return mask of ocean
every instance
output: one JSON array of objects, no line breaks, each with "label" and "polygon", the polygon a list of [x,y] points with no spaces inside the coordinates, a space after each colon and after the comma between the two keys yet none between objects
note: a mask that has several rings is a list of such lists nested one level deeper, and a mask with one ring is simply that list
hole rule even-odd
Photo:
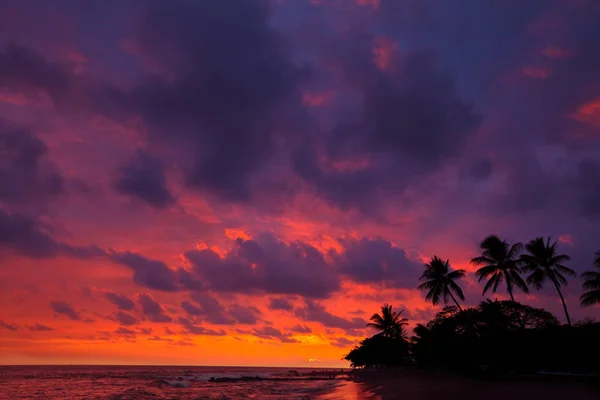
[{"label": "ocean", "polygon": [[[375,400],[379,398],[369,392],[362,384],[343,379],[313,380],[315,376],[310,374],[317,370],[297,368],[206,367],[137,366],[0,366],[0,399],[125,400],[151,399],[206,400],[252,399],[267,400]],[[230,382],[210,382],[210,377],[219,378],[231,378]],[[242,377],[258,377],[267,379],[251,381],[237,381]]]}]

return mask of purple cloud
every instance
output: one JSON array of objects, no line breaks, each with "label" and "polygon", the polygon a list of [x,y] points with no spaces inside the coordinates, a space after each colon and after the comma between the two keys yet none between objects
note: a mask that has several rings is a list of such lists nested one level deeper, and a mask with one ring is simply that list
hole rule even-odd
[{"label": "purple cloud", "polygon": [[184,254],[193,267],[193,272],[197,275],[197,279],[208,285],[212,290],[227,292],[248,292],[263,291],[269,293],[294,294],[317,298],[325,297],[339,288],[340,282],[339,277],[316,248],[302,242],[294,242],[287,244],[268,234],[264,234],[255,240],[237,240],[233,249],[223,258],[210,250],[193,250]]},{"label": "purple cloud", "polygon": [[139,285],[147,288],[165,291],[173,291],[177,290],[178,281],[176,273],[172,270],[163,262],[156,260],[149,259],[138,254],[133,253],[128,252],[113,252],[109,255],[114,262],[129,267],[133,272],[134,281]]},{"label": "purple cloud", "polygon": [[401,249],[382,239],[351,239],[342,241],[343,250],[341,254],[331,253],[340,271],[355,281],[361,283],[387,283],[395,287],[412,288],[420,275],[422,268],[422,263],[408,259],[405,249]]},{"label": "purple cloud", "polygon": [[166,180],[163,163],[160,159],[142,150],[138,150],[133,160],[119,168],[116,174],[113,184],[113,188],[120,194],[137,198],[147,203],[152,206],[160,209],[165,208],[175,203],[175,198],[166,186]]},{"label": "purple cloud", "polygon": [[289,311],[293,310],[293,305],[290,301],[283,298],[272,298],[270,299],[269,308],[272,310],[282,310]]},{"label": "purple cloud", "polygon": [[45,332],[54,331],[55,329],[51,327],[38,323],[34,324],[36,325],[28,325],[27,327],[30,331],[37,332]]},{"label": "purple cloud", "polygon": [[69,303],[56,301],[49,303],[51,307],[56,314],[63,315],[67,317],[72,320],[78,321],[82,319],[80,315]]},{"label": "purple cloud", "polygon": [[243,324],[247,324],[251,325],[256,324],[257,320],[257,315],[260,315],[260,311],[255,307],[245,307],[238,305],[233,305],[229,306],[227,310],[230,316],[238,323]]},{"label": "purple cloud", "polygon": [[200,316],[202,320],[213,324],[224,325],[231,324],[235,322],[227,313],[224,307],[219,302],[217,299],[207,293],[199,292],[193,292],[190,296],[193,301],[200,306],[199,308],[188,302],[182,302],[182,306],[186,312],[191,315]]},{"label": "purple cloud", "polygon": [[196,335],[220,336],[224,336],[228,334],[223,330],[216,330],[205,328],[196,324],[195,322],[189,319],[182,317],[180,317],[177,322],[183,325],[187,332]]},{"label": "purple cloud", "polygon": [[363,329],[366,327],[366,321],[361,318],[357,318],[347,319],[331,314],[322,306],[309,299],[305,299],[306,307],[298,308],[295,311],[295,315],[299,318],[305,321],[319,322],[325,327],[342,329],[346,330]]},{"label": "purple cloud", "polygon": [[142,308],[142,312],[143,316],[153,322],[171,322],[172,318],[165,314],[163,307],[157,302],[154,299],[150,294],[146,293],[140,293],[138,296],[138,302]]},{"label": "purple cloud", "polygon": [[19,330],[19,326],[15,324],[8,323],[2,320],[0,320],[0,327],[3,328],[7,329],[11,331],[15,331]]},{"label": "purple cloud", "polygon": [[118,311],[115,315],[114,317],[116,321],[118,321],[121,325],[128,326],[134,325],[138,323],[138,320],[134,316],[123,311]]},{"label": "purple cloud", "polygon": [[[10,129],[0,125],[0,152],[2,156],[0,160],[0,199],[8,204],[19,205],[39,201],[50,200],[65,193],[64,177],[45,158],[48,151],[46,144],[27,130]],[[3,57],[0,52],[0,64]]]},{"label": "purple cloud", "polygon": [[95,246],[82,247],[69,245],[65,243],[57,241],[51,237],[49,233],[50,227],[41,223],[38,219],[16,213],[10,213],[0,208],[0,248],[7,248],[21,255],[32,258],[49,258],[62,255],[85,259],[105,255],[104,251]]},{"label": "purple cloud", "polygon": [[128,297],[124,295],[115,293],[115,292],[109,290],[104,293],[105,298],[113,304],[117,306],[119,310],[126,311],[130,311],[134,309],[135,305],[134,301]]}]

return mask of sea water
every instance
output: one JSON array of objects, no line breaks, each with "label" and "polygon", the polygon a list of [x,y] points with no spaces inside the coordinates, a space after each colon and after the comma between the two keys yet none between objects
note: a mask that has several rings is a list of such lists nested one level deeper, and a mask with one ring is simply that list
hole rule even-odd
[{"label": "sea water", "polygon": [[[6,366],[0,368],[0,399],[34,399],[93,400],[97,399],[110,400],[166,399],[199,400],[257,399],[264,400],[359,400],[377,399],[360,384],[341,379],[323,380],[306,380],[301,378],[312,369],[276,368],[210,367],[128,366]],[[223,377],[238,378],[243,376],[274,378],[285,377],[290,380],[269,380],[242,382],[208,382],[211,377]],[[292,379],[297,375],[289,370],[295,370],[300,374],[299,379]]]}]

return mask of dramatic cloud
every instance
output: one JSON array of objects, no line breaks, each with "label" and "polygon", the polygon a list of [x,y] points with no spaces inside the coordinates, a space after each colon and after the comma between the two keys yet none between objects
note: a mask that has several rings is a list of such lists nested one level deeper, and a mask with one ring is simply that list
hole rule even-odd
[{"label": "dramatic cloud", "polygon": [[151,205],[158,208],[164,208],[175,203],[175,199],[169,190],[166,186],[166,179],[163,165],[160,159],[146,152],[139,150],[133,160],[118,169],[113,186],[116,191],[120,194],[138,198]]},{"label": "dramatic cloud", "polygon": [[172,270],[163,262],[146,258],[138,254],[127,252],[112,252],[110,255],[112,260],[116,263],[124,265],[130,268],[133,272],[133,279],[139,285],[147,288],[165,291],[173,291],[177,290],[177,274]]},{"label": "dramatic cloud", "polygon": [[343,337],[338,337],[340,338],[336,338],[331,342],[333,346],[344,348],[348,348],[353,346],[352,345],[356,344],[355,342]]},{"label": "dramatic cloud", "polygon": [[126,311],[130,311],[135,308],[135,304],[133,300],[126,296],[121,294],[118,294],[112,291],[106,291],[104,294],[105,298],[113,304],[117,306],[119,310]]},{"label": "dramatic cloud", "polygon": [[138,322],[137,318],[136,318],[130,314],[127,313],[122,311],[118,311],[115,315],[115,319],[122,325],[128,326],[137,324]]},{"label": "dramatic cloud", "polygon": [[69,304],[65,302],[60,302],[56,301],[51,303],[50,305],[52,309],[56,314],[63,315],[69,318],[69,319],[77,321],[82,319],[79,313]]},{"label": "dramatic cloud", "polygon": [[252,174],[267,163],[274,149],[273,136],[280,120],[285,114],[287,100],[294,96],[294,89],[300,73],[288,57],[282,36],[270,26],[268,2],[243,2],[229,0],[215,3],[199,2],[153,2],[142,22],[142,27],[136,40],[141,54],[164,73],[153,77],[134,90],[133,97],[144,119],[152,128],[152,134],[163,143],[179,143],[187,159],[185,170],[187,184],[191,187],[209,190],[228,200],[248,200],[252,193],[247,181]]},{"label": "dramatic cloud", "polygon": [[[469,259],[478,253],[478,242],[492,232],[514,243],[545,235],[559,240],[560,251],[570,255],[577,275],[562,292],[574,320],[598,316],[598,309],[577,307],[581,289],[580,272],[592,267],[593,254],[600,249],[600,5],[597,1],[536,0],[526,1],[353,0],[249,1],[32,1],[4,0],[0,9],[0,276],[5,314],[0,322],[0,341],[25,333],[28,339],[6,347],[8,360],[57,362],[47,350],[47,341],[67,337],[74,345],[60,347],[66,358],[77,359],[84,347],[89,360],[105,360],[116,343],[124,362],[170,362],[223,364],[238,356],[248,363],[301,364],[300,354],[315,361],[305,366],[343,366],[342,355],[369,332],[364,321],[386,301],[404,310],[411,324],[427,321],[436,311],[415,288],[425,260],[435,254],[470,272],[460,283],[466,295],[465,307],[481,302],[481,287],[473,278]],[[517,300],[562,315],[562,306],[549,286]],[[96,340],[110,347],[81,345],[80,340]],[[505,299],[504,287],[493,296]]]},{"label": "dramatic cloud", "polygon": [[171,322],[172,318],[165,314],[163,307],[157,302],[154,299],[150,294],[146,293],[140,293],[138,297],[138,302],[142,308],[142,312],[143,316],[153,322]]},{"label": "dramatic cloud", "polygon": [[292,337],[281,332],[281,331],[270,326],[264,326],[266,327],[256,328],[252,331],[252,335],[265,339],[275,339],[280,341],[283,343],[296,343],[297,341]]},{"label": "dramatic cloud", "polygon": [[[4,126],[0,120],[0,180],[0,201],[15,205],[50,200],[64,193],[65,189],[63,176],[49,163],[45,157],[48,151],[46,144],[28,130],[11,129]],[[2,58],[0,54],[0,65]]]},{"label": "dramatic cloud", "polygon": [[0,328],[4,328],[11,331],[17,331],[19,328],[19,326],[15,324],[4,322],[6,321],[0,320]]},{"label": "dramatic cloud", "polygon": [[63,95],[71,90],[71,85],[72,79],[67,70],[63,66],[56,63],[49,62],[43,55],[32,49],[17,44],[13,42],[4,42],[0,48],[0,86],[17,91],[24,91],[28,93],[34,93],[38,90],[42,90],[56,102],[60,101]]},{"label": "dramatic cloud", "polygon": [[283,298],[270,298],[269,308],[273,310],[282,310],[289,311],[293,310],[293,304],[289,301]]},{"label": "dramatic cloud", "polygon": [[32,258],[48,258],[60,255],[65,255],[80,258],[87,258],[105,255],[104,251],[94,246],[82,247],[69,245],[55,240],[50,236],[49,231],[52,229],[38,220],[27,216],[15,213],[10,213],[0,208],[0,248],[7,248],[21,255]]},{"label": "dramatic cloud", "polygon": [[248,324],[252,325],[257,323],[257,316],[261,312],[255,307],[245,307],[238,305],[232,305],[228,307],[228,312],[235,321],[240,324]]},{"label": "dramatic cloud", "polygon": [[366,321],[360,318],[352,318],[351,320],[336,316],[328,312],[323,306],[318,304],[311,300],[306,300],[306,307],[297,308],[295,311],[296,316],[302,320],[321,323],[325,327],[342,329],[346,330],[359,329],[364,329],[366,325]]},{"label": "dramatic cloud", "polygon": [[191,320],[186,318],[180,317],[178,320],[179,323],[184,326],[184,327],[188,333],[196,335],[219,336],[224,336],[228,334],[223,330],[216,330],[210,329],[197,325]]},{"label": "dramatic cloud", "polygon": [[195,316],[201,316],[202,320],[213,324],[224,325],[228,325],[234,323],[234,320],[229,316],[227,314],[224,307],[220,304],[218,300],[207,293],[196,292],[191,294],[191,299],[201,307],[198,307],[186,301],[182,302],[182,308],[189,314]]},{"label": "dramatic cloud", "polygon": [[413,288],[419,277],[422,269],[422,263],[408,259],[405,251],[382,239],[371,240],[363,238],[359,240],[353,239],[342,241],[343,250],[341,254],[333,253],[332,255],[341,272],[347,275],[356,282],[365,283],[376,283],[383,282],[388,283],[393,287]]},{"label": "dramatic cloud", "polygon": [[292,333],[293,332],[300,333],[310,333],[312,332],[311,329],[304,325],[297,325],[291,328]]},{"label": "dramatic cloud", "polygon": [[267,233],[254,240],[247,240],[239,239],[235,241],[234,248],[223,257],[211,250],[196,250],[185,253],[187,260],[192,264],[194,273],[213,290],[233,292],[249,292],[261,291],[269,293],[292,294],[318,298],[326,296],[339,288],[340,281],[335,271],[326,262],[322,253],[312,246],[302,242],[293,242],[288,244]]}]

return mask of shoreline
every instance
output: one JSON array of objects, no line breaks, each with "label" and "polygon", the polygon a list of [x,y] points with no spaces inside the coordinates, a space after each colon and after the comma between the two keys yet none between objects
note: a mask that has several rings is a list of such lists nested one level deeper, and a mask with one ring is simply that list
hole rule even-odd
[{"label": "shoreline", "polygon": [[353,381],[363,384],[370,391],[377,395],[379,400],[413,399],[426,400],[450,399],[471,400],[506,400],[529,399],[537,397],[547,400],[563,400],[572,396],[578,400],[596,400],[600,398],[600,387],[597,380],[592,381],[597,385],[591,385],[580,380],[556,379],[552,376],[512,376],[493,377],[486,379],[471,377],[445,372],[438,372],[423,370],[396,370],[392,371],[358,371],[353,376]]}]

